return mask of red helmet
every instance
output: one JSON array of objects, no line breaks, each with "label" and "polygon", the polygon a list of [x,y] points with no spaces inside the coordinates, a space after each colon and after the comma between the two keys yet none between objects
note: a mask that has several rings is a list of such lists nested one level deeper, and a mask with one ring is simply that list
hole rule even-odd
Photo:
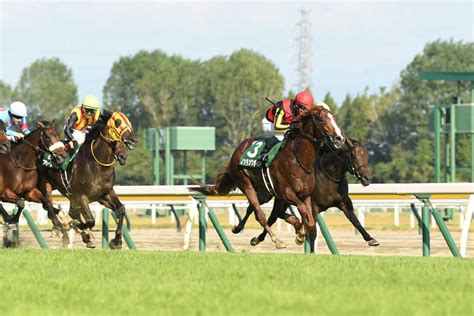
[{"label": "red helmet", "polygon": [[309,107],[313,105],[314,104],[314,100],[312,95],[311,92],[307,91],[302,91],[297,94],[295,98],[295,102],[300,104],[306,107]]}]

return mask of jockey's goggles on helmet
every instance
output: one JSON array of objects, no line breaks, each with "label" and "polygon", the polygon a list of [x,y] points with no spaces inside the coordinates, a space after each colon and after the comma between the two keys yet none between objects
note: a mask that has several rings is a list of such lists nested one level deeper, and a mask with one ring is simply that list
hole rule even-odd
[{"label": "jockey's goggles on helmet", "polygon": [[95,114],[96,109],[95,111],[95,109],[84,108],[84,113],[87,115]]},{"label": "jockey's goggles on helmet", "polygon": [[21,116],[15,115],[11,113],[10,112],[11,117],[15,119],[21,120],[23,117]]}]

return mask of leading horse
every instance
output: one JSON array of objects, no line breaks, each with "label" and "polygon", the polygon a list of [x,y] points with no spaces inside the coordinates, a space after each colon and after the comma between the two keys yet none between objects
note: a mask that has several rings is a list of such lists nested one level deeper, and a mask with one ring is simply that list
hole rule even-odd
[{"label": "leading horse", "polygon": [[[108,208],[112,209],[117,216],[118,220],[115,238],[111,240],[109,244],[112,249],[120,249],[122,244],[122,229],[125,207],[120,201],[113,187],[115,182],[115,174],[114,165],[118,150],[125,144],[131,148],[136,144],[132,136],[133,129],[127,117],[122,113],[104,111],[88,133],[84,143],[77,153],[75,158],[68,167],[65,173],[59,170],[43,166],[40,171],[43,179],[39,182],[38,187],[44,194],[48,193],[48,184],[59,191],[70,200],[70,216],[77,220],[72,223],[80,231],[83,240],[89,248],[94,248],[93,236],[90,230],[95,226],[95,220],[90,209],[89,204],[96,201]],[[119,162],[124,164],[127,156],[119,155]],[[84,221],[80,220],[82,214]]]},{"label": "leading horse", "polygon": [[246,139],[237,147],[232,156],[225,171],[219,174],[214,185],[207,185],[201,184],[197,187],[191,187],[190,190],[209,195],[225,195],[237,187],[245,194],[250,203],[248,211],[255,212],[256,218],[260,224],[270,235],[277,248],[282,248],[286,247],[266,222],[266,217],[260,205],[269,201],[274,196],[296,206],[302,217],[303,226],[296,236],[299,243],[303,243],[307,230],[310,234],[310,238],[314,240],[316,236],[316,226],[315,217],[312,207],[311,194],[315,186],[314,169],[314,164],[321,146],[324,142],[335,148],[341,148],[344,142],[344,137],[336,122],[335,116],[325,108],[320,106],[314,106],[301,112],[291,125],[289,130],[286,134],[281,148],[268,169],[269,182],[273,184],[274,194],[266,187],[263,177],[264,169],[246,169],[239,165],[239,161],[245,150],[249,148],[255,140],[255,138]]},{"label": "leading horse", "polygon": [[[353,204],[349,194],[349,188],[346,173],[348,172],[352,174],[360,181],[363,186],[368,186],[371,182],[372,177],[368,159],[368,154],[366,149],[361,142],[355,140],[347,139],[345,145],[341,150],[335,151],[325,148],[322,149],[315,165],[315,175],[317,184],[314,188],[312,199],[316,212],[323,212],[332,207],[336,207],[343,211],[345,216],[360,233],[369,246],[377,246],[380,244],[365,229],[361,224],[354,212]],[[301,223],[296,216],[284,213],[288,205],[283,201],[276,199],[270,216],[267,222],[271,227],[278,217],[293,225],[297,231],[301,226]],[[257,237],[252,238],[251,244],[256,245],[264,240],[267,232],[265,230]],[[242,222],[233,229],[235,233],[240,232],[244,227],[246,221],[250,214],[246,214]]]}]

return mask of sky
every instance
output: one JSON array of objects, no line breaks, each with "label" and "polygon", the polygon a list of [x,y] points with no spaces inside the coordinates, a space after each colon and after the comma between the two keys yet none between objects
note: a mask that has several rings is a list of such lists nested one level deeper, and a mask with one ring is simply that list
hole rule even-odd
[{"label": "sky", "polygon": [[169,54],[177,54],[189,59],[206,60],[218,55],[228,55],[242,48],[252,49],[264,55],[275,64],[285,79],[285,90],[297,90],[298,23],[303,8],[311,9],[311,87],[317,101],[321,101],[328,90],[340,104],[347,94],[356,95],[368,87],[371,92],[378,91],[380,86],[390,87],[397,82],[400,73],[427,44],[438,39],[473,42],[474,24],[474,1],[312,1],[308,2],[294,1],[66,1],[14,1],[0,0],[0,79],[14,87],[18,83],[23,69],[38,59],[56,57],[72,69],[80,100],[90,93],[102,98],[102,91],[114,62],[122,56],[130,56],[141,50],[162,50]]}]

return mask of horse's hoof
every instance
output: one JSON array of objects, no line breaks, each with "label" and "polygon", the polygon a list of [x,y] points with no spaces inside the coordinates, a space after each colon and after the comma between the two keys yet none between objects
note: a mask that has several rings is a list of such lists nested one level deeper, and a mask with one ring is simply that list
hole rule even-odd
[{"label": "horse's hoof", "polygon": [[112,249],[121,249],[122,247],[122,242],[121,240],[118,242],[113,239],[109,243],[109,248]]},{"label": "horse's hoof", "polygon": [[260,239],[259,241],[258,237],[253,237],[250,242],[251,245],[254,246],[258,245],[260,243]]},{"label": "horse's hoof", "polygon": [[368,240],[368,245],[371,246],[379,246],[380,244],[378,241],[372,238],[369,242]]},{"label": "horse's hoof", "polygon": [[61,232],[59,228],[57,226],[53,226],[52,230],[51,228],[51,233],[50,238],[59,238],[60,236],[60,232]]},{"label": "horse's hoof", "polygon": [[232,229],[232,233],[236,234],[240,233],[242,229],[241,230],[238,226],[234,226]]},{"label": "horse's hoof", "polygon": [[95,244],[91,241],[90,241],[86,243],[86,247],[92,249],[96,248]]},{"label": "horse's hoof", "polygon": [[302,245],[304,243],[305,239],[306,236],[301,234],[298,232],[297,231],[295,239],[295,243],[298,245]]},{"label": "horse's hoof", "polygon": [[278,240],[275,244],[276,248],[279,249],[285,249],[287,247],[285,243],[280,240]]},{"label": "horse's hoof", "polygon": [[63,247],[72,248],[72,243],[69,238],[67,234],[64,234],[62,238],[62,241]]}]

